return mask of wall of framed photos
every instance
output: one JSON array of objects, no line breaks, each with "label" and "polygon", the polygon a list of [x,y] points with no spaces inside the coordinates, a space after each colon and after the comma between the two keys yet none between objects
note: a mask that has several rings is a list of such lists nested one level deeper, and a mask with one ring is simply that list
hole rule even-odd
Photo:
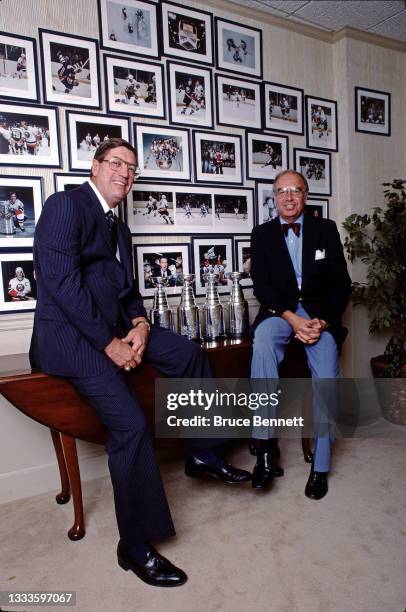
[{"label": "wall of framed photos", "polygon": [[[242,267],[249,251],[249,236],[252,226],[272,216],[272,179],[282,167],[295,167],[307,173],[311,186],[309,212],[333,218],[339,225],[350,212],[366,212],[382,202],[380,182],[404,175],[406,152],[406,125],[402,117],[406,99],[406,45],[347,30],[336,36],[220,0],[208,0],[203,11],[199,2],[114,2],[111,14],[105,0],[2,0],[0,30],[16,40],[2,41],[18,47],[23,37],[28,50],[27,63],[33,77],[22,94],[19,89],[18,58],[0,53],[0,118],[27,122],[42,153],[0,150],[0,201],[13,189],[26,204],[25,232],[17,227],[12,243],[0,234],[0,259],[3,297],[0,301],[0,355],[28,351],[33,316],[31,300],[22,300],[17,306],[6,303],[7,280],[19,266],[32,275],[31,247],[33,229],[45,198],[56,190],[80,184],[86,175],[94,146],[108,134],[126,135],[138,149],[144,173],[122,210],[133,233],[135,268],[140,274],[162,252],[197,272],[206,253],[212,252],[233,267]],[[57,486],[54,458],[47,432],[0,400],[0,501],[45,491]],[[343,352],[343,371],[345,376],[369,376],[369,357],[378,352],[384,340],[369,337],[365,312],[349,309],[345,321],[351,331]],[[85,480],[105,473],[104,457],[94,447],[80,444],[81,467]],[[74,68],[73,86],[57,77],[67,53]],[[151,195],[158,203],[164,194],[173,224],[148,205]],[[257,308],[248,277],[244,285],[252,316]],[[135,96],[126,96],[130,72],[136,79]],[[151,289],[146,280],[141,289],[148,307],[151,302]],[[179,287],[167,289],[173,306],[179,301]],[[140,7],[148,9],[142,25],[135,12]],[[15,455],[14,444],[18,438],[27,450]],[[144,44],[137,44],[133,34],[144,31]],[[353,267],[352,278],[360,280],[363,270]],[[182,49],[174,41],[175,33],[183,42]]]}]

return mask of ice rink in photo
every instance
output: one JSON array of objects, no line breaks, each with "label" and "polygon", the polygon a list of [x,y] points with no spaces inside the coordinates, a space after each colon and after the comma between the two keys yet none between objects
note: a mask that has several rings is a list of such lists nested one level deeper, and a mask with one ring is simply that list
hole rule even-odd
[{"label": "ice rink in photo", "polygon": [[50,51],[52,82],[52,89],[55,93],[68,95],[73,98],[91,98],[91,68],[90,64],[89,51],[83,47],[59,44],[60,43],[50,42]]},{"label": "ice rink in photo", "polygon": [[207,112],[205,100],[205,94],[204,77],[194,76],[181,73],[176,73],[176,115],[178,119],[187,119],[187,123],[200,123],[207,119]]},{"label": "ice rink in photo", "polygon": [[173,193],[162,191],[156,192],[144,191],[146,192],[133,191],[133,221],[129,224],[137,227],[150,226],[164,227],[175,224],[173,204]]},{"label": "ice rink in photo", "polygon": [[0,238],[7,238],[7,244],[3,246],[16,246],[16,239],[21,238],[33,238],[35,227],[34,198],[33,187],[8,185],[0,185]]},{"label": "ice rink in photo", "polygon": [[243,93],[223,94],[222,107],[222,115],[235,125],[238,125],[239,120],[254,122],[256,118],[256,108],[255,99],[245,96],[243,91]]},{"label": "ice rink in photo", "polygon": [[214,214],[214,224],[216,228],[223,227],[225,232],[229,232],[231,228],[235,231],[239,231],[244,233],[244,229],[247,219],[247,201],[245,197],[224,195],[215,195]]},{"label": "ice rink in photo", "polygon": [[326,186],[325,161],[313,158],[304,158],[300,157],[300,173],[304,175],[308,181],[309,187],[309,191],[312,191],[314,187],[319,190],[325,188]]},{"label": "ice rink in photo", "polygon": [[110,40],[139,46],[147,48],[151,48],[151,33],[150,12],[144,10],[130,7],[124,3],[119,3],[107,0],[106,2],[108,29],[108,36]]},{"label": "ice rink in photo", "polygon": [[182,225],[194,227],[211,227],[213,224],[213,215],[211,198],[211,194],[196,194],[178,193],[176,197],[176,220],[178,225]]},{"label": "ice rink in photo", "polygon": [[242,66],[246,66],[250,68],[255,68],[255,41],[254,37],[244,34],[239,33],[231,29],[223,28],[222,30],[223,44],[223,61],[227,63],[232,64],[236,67]]},{"label": "ice rink in photo", "polygon": [[115,66],[113,70],[114,76],[114,101],[116,105],[122,106],[123,113],[129,108],[133,111],[140,109],[148,109],[153,111],[157,109],[155,74],[147,71],[127,69]]},{"label": "ice rink in photo", "polygon": [[311,107],[311,125],[312,133],[311,138],[314,145],[315,145],[319,142],[326,143],[332,143],[332,125],[331,110],[330,108],[312,104]]},{"label": "ice rink in photo", "polygon": [[44,157],[48,157],[52,154],[49,144],[50,137],[48,119],[43,116],[33,116],[29,119],[23,119],[21,114],[7,113],[2,113],[0,120],[0,154],[7,154],[18,158],[25,157],[28,159],[33,156]]},{"label": "ice rink in photo", "polygon": [[[293,96],[284,96],[278,93],[273,95],[270,92],[267,111],[268,113],[268,121],[270,121],[271,125],[274,129],[285,129],[286,124],[291,124],[298,125],[297,98]],[[274,96],[277,99],[277,103],[274,102]]]},{"label": "ice rink in photo", "polygon": [[6,94],[10,92],[28,91],[26,48],[20,47],[0,43],[0,94]]}]

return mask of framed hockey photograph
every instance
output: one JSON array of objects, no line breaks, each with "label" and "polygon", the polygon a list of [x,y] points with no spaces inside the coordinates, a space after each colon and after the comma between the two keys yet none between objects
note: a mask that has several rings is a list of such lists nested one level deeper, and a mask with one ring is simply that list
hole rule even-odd
[{"label": "framed hockey photograph", "polygon": [[104,55],[104,62],[107,108],[108,112],[127,115],[134,115],[162,119],[166,119],[164,72],[162,64],[155,63],[109,55]]},{"label": "framed hockey photograph", "polygon": [[32,253],[0,253],[0,313],[10,313],[22,311],[31,311],[35,309],[37,296],[37,289],[36,285]]},{"label": "framed hockey photograph", "polygon": [[299,172],[305,176],[309,185],[309,194],[316,195],[324,195],[331,196],[332,185],[331,174],[331,154],[302,149],[295,148],[294,152],[295,170]]},{"label": "framed hockey photograph", "polygon": [[68,191],[76,188],[83,184],[90,177],[89,173],[78,174],[62,173],[54,173],[54,180],[55,192],[62,191]]},{"label": "framed hockey photograph", "polygon": [[231,288],[231,283],[226,275],[234,270],[233,251],[233,239],[229,237],[217,235],[203,238],[192,236],[192,250],[193,270],[195,274],[195,291],[196,295],[204,295],[208,284],[205,275],[212,272],[219,274],[217,286],[219,293],[229,293]]},{"label": "framed hockey photograph", "polygon": [[242,273],[243,275],[239,282],[242,287],[252,287],[253,283],[251,275],[251,245],[250,236],[245,239],[238,238],[234,239],[235,251],[235,264],[236,270]]},{"label": "framed hockey photograph", "polygon": [[183,274],[190,274],[190,244],[186,243],[165,243],[163,244],[134,244],[134,265],[140,293],[145,298],[153,297],[156,287],[155,278],[165,278],[165,290],[168,296],[181,294],[183,284]]},{"label": "framed hockey photograph", "polygon": [[338,152],[338,132],[337,109],[337,102],[335,101],[308,96],[306,96],[306,144],[308,148],[321,149]]},{"label": "framed hockey photograph", "polygon": [[127,54],[146,55],[150,58],[159,58],[158,38],[157,5],[146,0],[98,0],[98,9],[101,47]]},{"label": "framed hockey photograph", "polygon": [[138,156],[138,163],[141,170],[140,179],[146,180],[151,179],[157,180],[184,181],[190,181],[191,177],[190,159],[190,135],[188,130],[170,128],[160,125],[134,124],[134,141],[136,145]]},{"label": "framed hockey photograph", "polygon": [[234,72],[240,75],[245,75],[260,79],[262,79],[262,31],[256,28],[250,27],[231,21],[215,17],[216,45],[216,64],[219,69],[225,71]]},{"label": "framed hockey photograph", "polygon": [[267,222],[279,216],[279,215],[274,198],[273,187],[273,183],[267,183],[257,182],[256,185],[257,218],[257,224],[259,225]]},{"label": "framed hockey photograph", "polygon": [[90,170],[94,154],[100,143],[111,138],[122,138],[130,142],[130,138],[129,119],[114,117],[109,115],[79,113],[67,110],[66,113],[66,121],[68,138],[69,158],[69,170]]},{"label": "framed hockey photograph", "polygon": [[387,136],[391,136],[391,93],[385,92],[357,87],[355,87],[355,131]]},{"label": "framed hockey photograph", "polygon": [[33,38],[25,37],[15,34],[0,32],[0,99],[9,99],[20,100],[26,102],[40,102],[38,79],[36,40]]},{"label": "framed hockey photograph", "polygon": [[101,102],[99,76],[100,72],[99,61],[99,45],[97,40],[89,38],[69,35],[39,28],[44,97],[45,102],[65,106],[77,106],[97,109],[101,109]]},{"label": "framed hockey photograph", "polygon": [[307,198],[304,210],[304,214],[318,218],[322,218],[329,219],[329,203],[328,199]]},{"label": "framed hockey photograph", "polygon": [[161,4],[162,30],[162,49],[164,55],[185,61],[190,61],[203,64],[213,65],[213,15],[205,11],[187,8],[186,6],[164,1]]},{"label": "framed hockey photograph", "polygon": [[277,174],[289,167],[289,160],[288,137],[268,134],[261,132],[246,132],[246,154],[247,176],[248,179],[269,181],[274,180]]},{"label": "framed hockey photograph", "polygon": [[208,128],[213,128],[214,121],[213,112],[213,95],[212,74],[210,69],[197,66],[191,66],[167,61],[168,79],[168,90],[170,123],[188,126],[198,126]]},{"label": "framed hockey photograph", "polygon": [[270,82],[264,82],[264,125],[265,129],[281,132],[287,132],[304,135],[304,90]]},{"label": "framed hockey photograph", "polygon": [[216,99],[217,123],[221,125],[227,125],[239,128],[244,128],[261,129],[261,85],[252,81],[247,81],[216,74]]},{"label": "framed hockey photograph", "polygon": [[2,175],[0,178],[0,247],[29,247],[33,245],[33,238],[36,223],[41,213],[43,201],[43,181],[42,177],[31,177],[8,175]]},{"label": "framed hockey photograph", "polygon": [[59,142],[59,126],[57,109],[55,107],[31,105],[0,103],[0,165],[9,166],[38,167],[61,167],[61,160]]},{"label": "framed hockey photograph", "polygon": [[242,137],[239,135],[231,135],[217,132],[207,133],[194,130],[193,135],[194,161],[194,170],[195,182],[200,183],[243,184],[242,155]]},{"label": "framed hockey photograph", "polygon": [[251,232],[254,224],[253,189],[227,189],[221,188],[214,190],[214,232],[233,233],[234,235],[247,233]]}]

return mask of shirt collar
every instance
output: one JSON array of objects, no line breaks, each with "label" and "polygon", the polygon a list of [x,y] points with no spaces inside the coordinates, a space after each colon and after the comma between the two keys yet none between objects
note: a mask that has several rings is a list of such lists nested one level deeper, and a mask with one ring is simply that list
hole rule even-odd
[{"label": "shirt collar", "polygon": [[90,186],[93,190],[101,205],[105,214],[111,210],[113,210],[113,214],[117,214],[115,210],[116,209],[111,209],[108,205],[106,201],[100,192],[97,188],[93,181],[89,179],[88,182]]},{"label": "shirt collar", "polygon": [[[294,222],[294,223],[298,223],[301,225],[303,224],[304,214],[303,212]],[[279,215],[279,218],[281,225],[290,223],[290,222],[283,220]]]}]

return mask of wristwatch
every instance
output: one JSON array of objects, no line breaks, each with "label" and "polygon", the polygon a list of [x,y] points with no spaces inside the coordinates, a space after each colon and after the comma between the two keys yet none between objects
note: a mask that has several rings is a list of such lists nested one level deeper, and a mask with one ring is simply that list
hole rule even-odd
[{"label": "wristwatch", "polygon": [[138,327],[141,324],[143,324],[147,326],[148,330],[148,332],[150,331],[151,327],[148,321],[144,319],[142,319],[138,321],[137,322],[134,326],[134,329]]}]

